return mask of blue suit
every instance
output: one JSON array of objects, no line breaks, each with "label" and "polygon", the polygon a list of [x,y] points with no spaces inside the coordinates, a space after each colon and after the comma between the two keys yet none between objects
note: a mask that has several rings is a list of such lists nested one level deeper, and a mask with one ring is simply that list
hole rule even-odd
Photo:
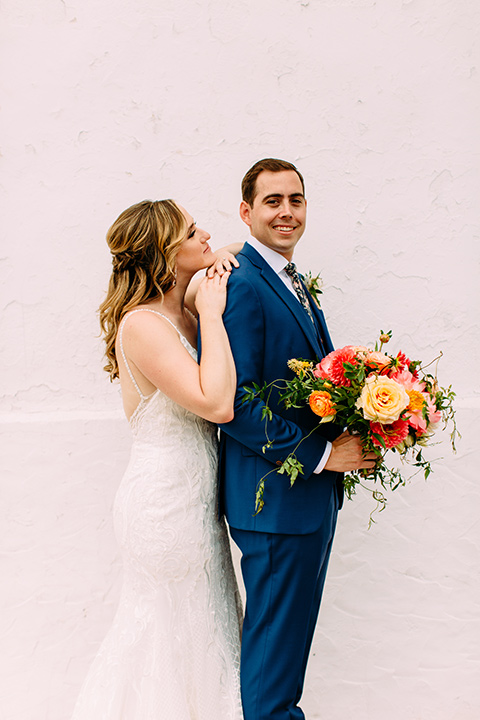
[{"label": "blue suit", "polygon": [[[235,401],[235,418],[221,427],[220,456],[220,508],[226,515],[233,538],[242,551],[242,570],[247,593],[247,601],[243,635],[241,681],[245,720],[299,720],[305,717],[298,705],[303,688],[303,680],[319,607],[337,515],[343,496],[341,475],[328,471],[312,474],[323,454],[327,439],[333,440],[342,430],[331,424],[321,425],[309,438],[305,437],[319,422],[308,407],[284,410],[274,389],[269,401],[274,416],[266,429],[274,444],[263,452],[266,441],[265,422],[261,417],[263,402],[259,399],[242,405],[243,387],[293,376],[286,363],[291,358],[319,359],[333,350],[323,313],[311,302],[316,328],[296,298],[256,250],[246,243],[238,258],[241,267],[234,269],[229,281],[227,304],[223,318],[236,364],[238,389]],[[266,478],[263,510],[255,516],[255,495],[259,480],[278,465],[294,450],[304,469],[291,489],[288,476],[273,472]]]}]

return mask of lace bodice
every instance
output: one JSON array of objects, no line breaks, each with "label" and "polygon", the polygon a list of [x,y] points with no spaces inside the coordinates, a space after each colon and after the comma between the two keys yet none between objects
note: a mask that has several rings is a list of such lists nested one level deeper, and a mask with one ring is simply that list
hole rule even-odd
[{"label": "lace bodice", "polygon": [[216,431],[215,426],[191,412],[183,408],[157,389],[151,395],[145,396],[138,385],[132,372],[126,357],[123,346],[123,331],[126,320],[132,315],[138,312],[149,312],[161,317],[171,325],[177,332],[181,342],[193,359],[197,361],[197,351],[181,333],[168,317],[157,311],[147,308],[139,308],[127,313],[123,319],[119,329],[119,344],[125,366],[132,382],[140,398],[139,403],[129,420],[135,442],[146,443],[151,442],[158,447],[158,438],[162,436],[162,444],[164,448],[170,444],[177,447],[180,436],[188,442],[193,441],[195,437],[200,437],[203,443],[206,437],[211,437],[211,442],[216,446]]},{"label": "lace bodice", "polygon": [[[130,420],[133,439],[130,461],[117,493],[114,505],[114,529],[123,555],[124,581],[119,607],[113,625],[92,667],[80,697],[73,720],[231,720],[242,720],[239,684],[240,606],[225,526],[217,517],[216,489],[217,469],[217,435],[215,426],[178,405],[158,389],[148,397],[142,394],[128,364],[123,348],[122,334],[125,320],[134,312],[155,312],[173,325],[168,318],[151,309],[137,309],[126,315],[119,330],[119,346],[127,369],[141,399]],[[179,332],[181,342],[195,360],[197,352]]]}]

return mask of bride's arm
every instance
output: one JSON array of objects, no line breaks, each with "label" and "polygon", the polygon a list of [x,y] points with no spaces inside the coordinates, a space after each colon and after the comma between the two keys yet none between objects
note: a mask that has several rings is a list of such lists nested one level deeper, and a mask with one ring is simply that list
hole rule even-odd
[{"label": "bride's arm", "polygon": [[[239,242],[232,243],[213,252],[216,257],[215,262],[207,269],[207,277],[212,277],[215,273],[222,275],[226,272],[230,272],[233,266],[238,267],[239,263],[236,259],[236,255],[240,252],[243,247],[244,243]],[[202,279],[201,275],[192,279],[186,291],[185,298],[185,305],[196,315],[195,304],[195,300],[198,289]]]},{"label": "bride's arm", "polygon": [[176,331],[165,319],[148,312],[132,314],[125,323],[123,334],[123,346],[134,375],[139,372],[166,395],[189,411],[215,423],[228,422],[233,418],[233,403],[236,385],[236,373],[228,339],[221,317],[225,306],[226,288],[229,272],[220,277],[217,273],[213,279],[204,278],[197,293],[197,308],[201,320],[202,348],[201,363],[197,364],[183,346]]}]

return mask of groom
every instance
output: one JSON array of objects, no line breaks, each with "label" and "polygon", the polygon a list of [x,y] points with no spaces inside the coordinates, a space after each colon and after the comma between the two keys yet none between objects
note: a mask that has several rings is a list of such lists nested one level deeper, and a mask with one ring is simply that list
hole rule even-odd
[{"label": "groom", "polygon": [[[267,440],[260,398],[243,405],[244,387],[293,376],[286,363],[291,358],[319,360],[333,350],[323,313],[310,298],[292,262],[293,252],[305,229],[306,207],[303,177],[293,164],[280,160],[266,159],[257,162],[243,177],[240,213],[252,236],[239,255],[240,267],[231,273],[224,319],[236,365],[238,385],[234,419],[221,427],[220,468],[220,502],[235,541],[242,553],[242,570],[247,596],[242,644],[241,677],[244,720],[300,720],[305,717],[298,704],[302,694],[306,667],[320,604],[339,509],[343,499],[342,472],[374,464],[362,457],[359,441],[332,424],[322,425],[310,435],[318,420],[308,407],[284,409],[273,392],[269,404],[274,414],[267,427],[272,446],[263,450]],[[294,451],[304,470],[290,489],[288,476],[273,472],[266,478],[263,510],[255,515],[255,495],[259,480],[276,468]]]}]

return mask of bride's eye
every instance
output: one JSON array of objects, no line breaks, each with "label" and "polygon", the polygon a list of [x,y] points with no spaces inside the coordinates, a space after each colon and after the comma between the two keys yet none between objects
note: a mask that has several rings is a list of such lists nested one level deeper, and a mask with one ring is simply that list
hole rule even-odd
[{"label": "bride's eye", "polygon": [[191,232],[188,236],[188,240],[189,239],[193,238],[194,234],[195,236],[196,228],[193,228]]}]

